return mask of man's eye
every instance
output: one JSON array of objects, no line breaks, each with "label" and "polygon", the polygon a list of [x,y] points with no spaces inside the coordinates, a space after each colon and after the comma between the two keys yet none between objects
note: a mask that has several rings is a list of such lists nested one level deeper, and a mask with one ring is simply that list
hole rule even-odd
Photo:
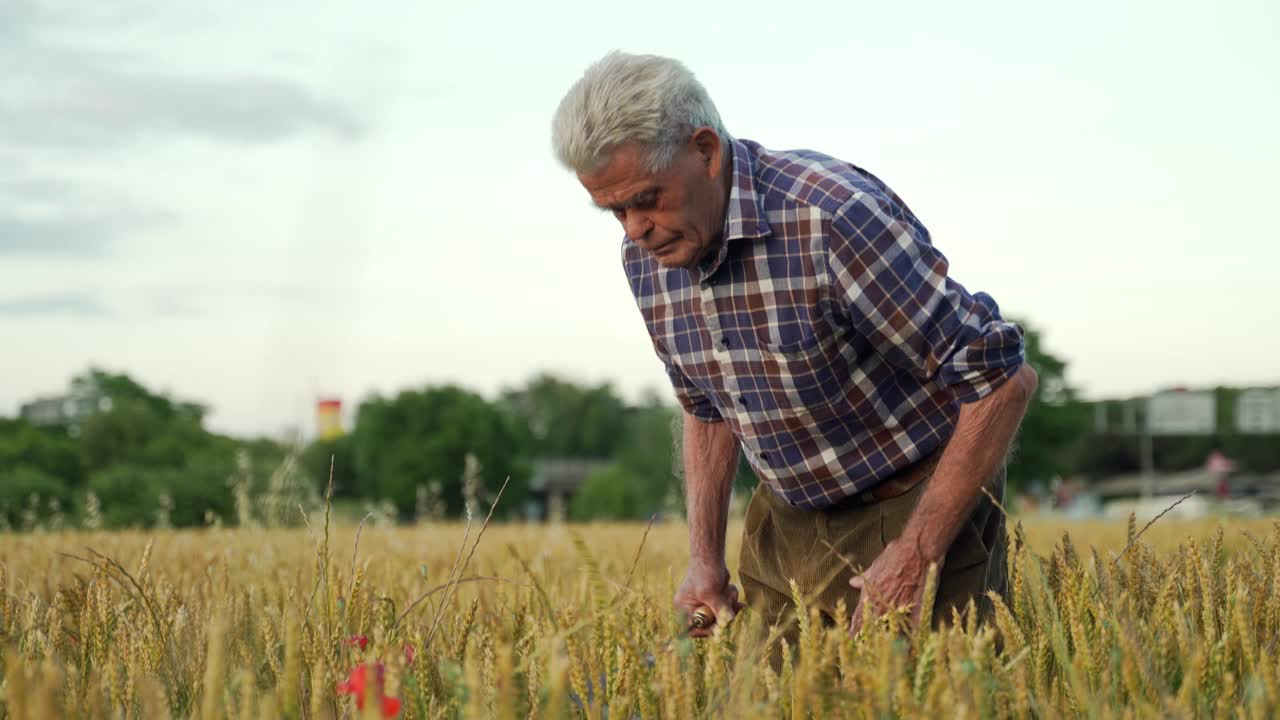
[{"label": "man's eye", "polygon": [[626,215],[626,211],[621,209],[616,209],[612,211],[613,216],[620,221],[624,220]]}]

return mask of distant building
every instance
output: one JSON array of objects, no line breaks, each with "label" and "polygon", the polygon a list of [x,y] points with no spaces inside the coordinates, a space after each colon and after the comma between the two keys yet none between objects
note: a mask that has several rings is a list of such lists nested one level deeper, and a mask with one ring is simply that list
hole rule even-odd
[{"label": "distant building", "polygon": [[[1215,508],[1233,507],[1232,512],[1246,512],[1247,508],[1268,509],[1280,506],[1280,468],[1273,454],[1256,452],[1267,443],[1280,443],[1280,388],[1270,387],[1194,389],[1176,388],[1137,398],[1100,400],[1093,403],[1094,435],[1086,440],[1084,456],[1089,456],[1088,448],[1092,443],[1094,463],[1070,495],[1093,498],[1108,506],[1149,510],[1165,501],[1165,506],[1189,492],[1197,492],[1197,503],[1216,502]],[[1188,453],[1204,453],[1201,467],[1187,467]],[[1136,469],[1129,463],[1135,449],[1139,463]],[[1176,458],[1157,465],[1157,455]],[[1226,456],[1227,451],[1239,454],[1239,459]],[[1191,512],[1191,500],[1181,512]]]},{"label": "distant building", "polygon": [[103,394],[92,383],[75,387],[70,393],[64,395],[40,397],[20,406],[19,414],[20,418],[34,425],[48,427],[64,427],[73,435],[78,435],[82,424],[90,416],[96,413],[109,411],[112,405],[110,397]]},{"label": "distant building", "polygon": [[1244,434],[1280,434],[1280,389],[1270,388],[1249,388],[1241,392],[1236,401],[1236,415],[1235,419],[1237,431]]},{"label": "distant building", "polygon": [[322,440],[330,440],[342,436],[344,432],[341,419],[342,407],[341,400],[329,398],[317,401],[316,418],[317,437]]},{"label": "distant building", "polygon": [[531,520],[556,522],[564,519],[568,501],[582,486],[591,473],[608,464],[607,461],[576,458],[543,458],[533,461],[533,474],[530,480],[530,497],[526,509],[527,518]]},{"label": "distant building", "polygon": [[1193,390],[1177,388],[1146,396],[1123,399],[1105,399],[1092,402],[1095,433],[1111,435],[1140,435],[1146,430],[1157,436],[1201,436],[1217,434],[1280,435],[1280,387],[1252,387],[1248,388],[1219,388],[1215,390]]}]

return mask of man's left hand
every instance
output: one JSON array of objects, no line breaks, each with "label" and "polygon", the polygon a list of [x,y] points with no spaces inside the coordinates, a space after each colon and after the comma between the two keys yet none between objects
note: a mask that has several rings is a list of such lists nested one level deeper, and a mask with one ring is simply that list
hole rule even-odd
[{"label": "man's left hand", "polygon": [[927,578],[930,563],[917,548],[899,540],[890,542],[872,564],[862,574],[853,576],[849,582],[851,587],[860,590],[858,605],[852,613],[850,634],[855,635],[868,617],[873,618],[900,607],[911,607],[910,622],[913,627],[919,620],[919,610]]}]

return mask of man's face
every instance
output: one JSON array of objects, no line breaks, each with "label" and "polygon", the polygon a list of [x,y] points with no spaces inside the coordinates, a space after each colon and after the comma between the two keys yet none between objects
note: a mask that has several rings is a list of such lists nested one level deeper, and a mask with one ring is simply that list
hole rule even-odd
[{"label": "man's face", "polygon": [[717,247],[722,230],[726,199],[723,182],[723,156],[715,131],[704,128],[696,132],[691,142],[679,151],[670,169],[658,174],[649,173],[644,166],[642,148],[634,143],[619,146],[602,169],[592,174],[579,173],[578,178],[597,206],[612,213],[619,221],[628,237],[655,258],[661,266],[691,268]]}]

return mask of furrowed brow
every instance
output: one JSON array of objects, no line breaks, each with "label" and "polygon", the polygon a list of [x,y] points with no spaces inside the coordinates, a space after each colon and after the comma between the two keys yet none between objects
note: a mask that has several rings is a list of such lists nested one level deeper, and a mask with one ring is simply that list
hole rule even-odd
[{"label": "furrowed brow", "polygon": [[655,199],[658,189],[655,185],[634,194],[630,197],[620,203],[602,206],[598,206],[601,210],[606,211],[616,212],[631,208],[643,206],[650,203]]}]

